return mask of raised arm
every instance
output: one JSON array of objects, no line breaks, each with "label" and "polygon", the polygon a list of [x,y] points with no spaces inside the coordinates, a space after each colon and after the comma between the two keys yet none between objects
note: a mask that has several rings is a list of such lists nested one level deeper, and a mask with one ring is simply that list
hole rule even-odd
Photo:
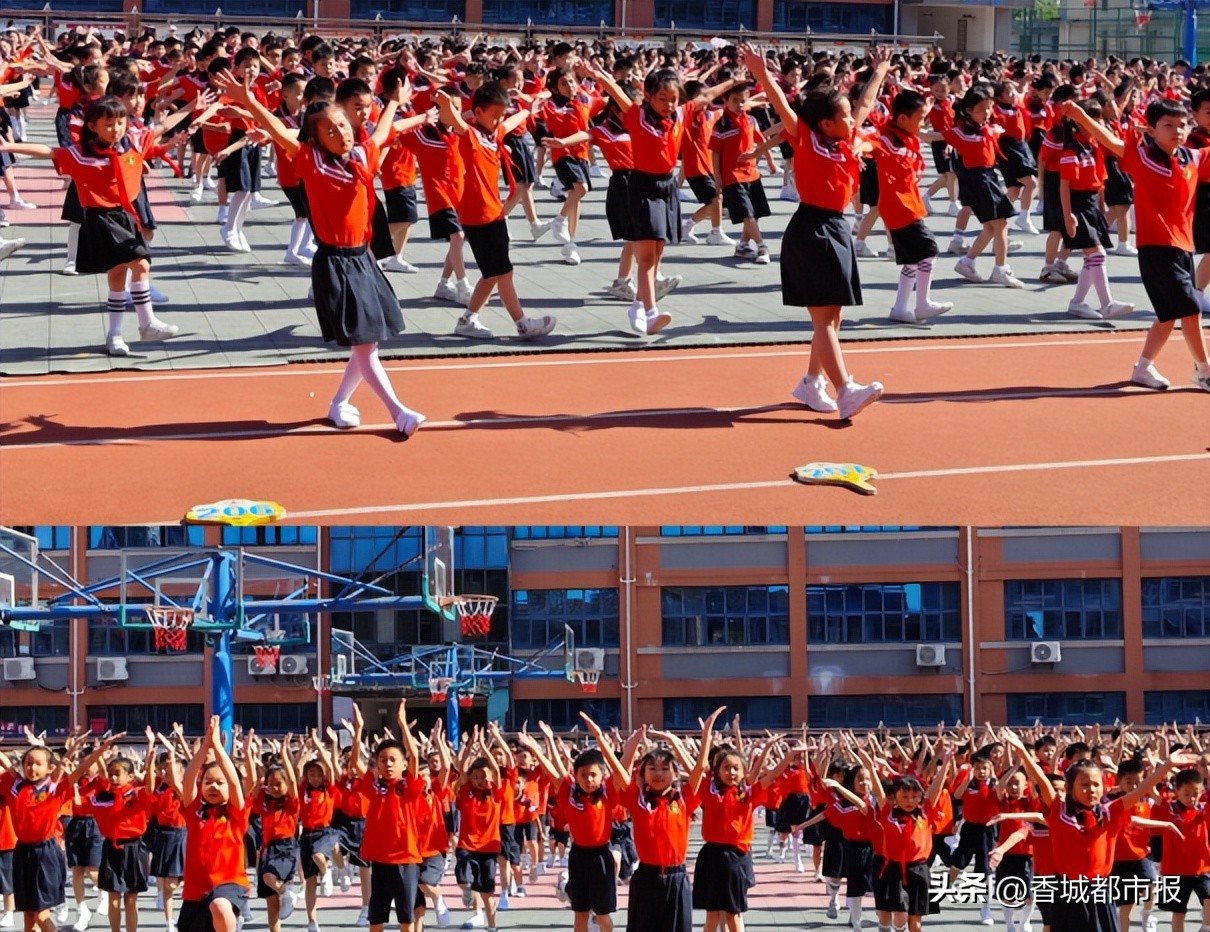
[{"label": "raised arm", "polygon": [[291,158],[297,153],[300,144],[294,132],[283,123],[256,98],[249,83],[239,81],[228,69],[213,76],[215,85],[220,91],[239,103],[259,125],[265,128],[274,142]]},{"label": "raised arm", "polygon": [[1112,133],[1102,124],[1091,117],[1073,99],[1061,103],[1061,114],[1075,123],[1090,136],[1104,149],[1117,157],[1121,157],[1125,150],[1125,142]]},{"label": "raised arm", "polygon": [[245,796],[239,781],[239,776],[234,763],[225,748],[225,743],[222,739],[221,732],[221,723],[218,716],[212,716],[209,737],[210,743],[215,755],[215,759],[228,782],[229,788],[229,801],[237,810],[244,808]]},{"label": "raised arm", "polygon": [[782,124],[785,135],[792,140],[798,137],[798,116],[791,107],[782,89],[769,73],[767,60],[763,54],[750,45],[744,44],[740,48],[745,66],[754,79],[759,83]]},{"label": "raised arm", "polygon": [[406,711],[406,700],[401,698],[399,704],[397,712],[397,721],[400,731],[400,736],[407,759],[407,776],[409,780],[415,780],[419,774],[419,753],[415,737],[408,723]]},{"label": "raised arm", "polygon": [[631,107],[635,105],[635,101],[621,88],[605,68],[600,65],[595,65],[590,68],[593,77],[613,101],[623,114],[629,111]]},{"label": "raised arm", "polygon": [[468,131],[469,127],[462,114],[460,106],[451,95],[438,92],[435,96],[442,120],[448,126],[457,134],[462,135]]},{"label": "raised arm", "polygon": [[[624,790],[629,786],[631,779],[630,772],[617,757],[611,745],[598,724],[585,713],[581,711],[580,716],[585,723],[587,729],[596,741],[613,776],[613,781],[616,789],[620,791]],[[626,745],[634,749],[645,737],[645,728],[640,728],[627,740]],[[626,746],[622,750],[625,755]]]},{"label": "raised arm", "polygon": [[541,768],[556,787],[560,784],[564,775],[542,751],[537,742],[527,732],[523,731],[517,737],[518,744],[534,756]]},{"label": "raised arm", "polygon": [[362,758],[362,735],[364,724],[359,706],[354,702],[353,713],[353,721],[350,727],[346,724],[352,734],[352,741],[349,758],[349,769],[351,776],[355,779],[360,778],[365,772],[365,764]]},{"label": "raised arm", "polygon": [[879,47],[873,53],[872,57],[875,63],[873,74],[865,86],[860,97],[854,106],[852,115],[854,126],[860,127],[863,123],[877,102],[885,78],[890,66],[890,49],[886,47]]}]

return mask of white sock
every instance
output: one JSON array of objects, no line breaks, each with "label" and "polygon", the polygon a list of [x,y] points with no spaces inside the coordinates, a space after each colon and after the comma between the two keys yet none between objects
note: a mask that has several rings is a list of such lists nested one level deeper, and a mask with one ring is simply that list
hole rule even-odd
[{"label": "white sock", "polygon": [[122,292],[109,291],[107,305],[108,328],[107,337],[121,337],[126,301],[126,294]]},{"label": "white sock", "polygon": [[933,272],[933,258],[922,259],[916,266],[916,301],[918,309],[923,309],[927,307],[931,300],[930,292],[931,280]]},{"label": "white sock", "polygon": [[1080,271],[1072,299],[1072,304],[1082,303],[1087,296],[1092,284],[1092,277],[1090,265],[1086,259]]},{"label": "white sock", "polygon": [[287,253],[295,255],[299,254],[304,245],[308,231],[307,219],[295,219],[292,223]]},{"label": "white sock", "polygon": [[714,226],[710,229],[712,234],[717,234],[721,232],[721,228],[718,226]]},{"label": "white sock", "polygon": [[66,257],[65,261],[72,264],[76,263],[81,225],[73,222],[69,224],[67,236]]},{"label": "white sock", "polygon": [[1108,305],[1111,300],[1107,271],[1105,267],[1105,254],[1100,251],[1084,259],[1084,267],[1089,268],[1091,283],[1097,294],[1101,307]]},{"label": "white sock", "polygon": [[846,897],[846,905],[848,909],[851,925],[856,925],[860,924],[862,915],[862,897]]},{"label": "white sock", "polygon": [[251,207],[252,193],[247,191],[239,191],[230,194],[228,229],[234,233],[241,233],[245,221]]},{"label": "white sock", "polygon": [[1008,932],[1012,932],[1015,925],[1015,919],[1016,909],[1008,906],[1003,906],[1003,912],[1004,918]]},{"label": "white sock", "polygon": [[907,309],[913,291],[916,286],[917,268],[916,264],[905,264],[901,268],[894,307],[903,310]]},{"label": "white sock", "polygon": [[409,410],[398,399],[378,356],[378,344],[354,345],[351,349],[352,354],[357,357],[363,379],[390,411],[393,417]]},{"label": "white sock", "polygon": [[1020,913],[1019,922],[1022,927],[1031,921],[1033,910],[1033,903],[1025,903],[1020,909]]},{"label": "white sock", "polygon": [[140,327],[147,327],[155,320],[152,306],[150,292],[150,282],[148,278],[140,282],[132,282],[130,291],[131,301],[137,314]]}]

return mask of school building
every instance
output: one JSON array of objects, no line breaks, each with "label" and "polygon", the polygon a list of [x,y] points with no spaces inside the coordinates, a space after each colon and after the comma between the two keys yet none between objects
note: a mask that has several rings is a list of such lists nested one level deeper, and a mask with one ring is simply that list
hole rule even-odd
[{"label": "school building", "polygon": [[[455,591],[499,596],[489,635],[476,643],[521,658],[560,638],[566,625],[575,633],[574,666],[602,672],[595,696],[562,678],[515,678],[465,715],[480,722],[489,705],[511,725],[543,719],[559,729],[575,725],[581,708],[606,723],[688,729],[720,703],[758,728],[932,726],[941,721],[1010,723],[1210,722],[1210,528],[911,528],[696,526],[634,527],[459,527],[455,537]],[[37,633],[0,628],[0,732],[16,737],[24,724],[56,734],[73,727],[134,731],[180,722],[197,734],[209,713],[208,644],[192,633],[184,653],[155,653],[149,632],[79,619],[45,624]],[[182,528],[174,527],[26,527],[56,564],[82,581],[99,581],[128,566],[194,547],[242,547],[283,561],[379,581],[401,595],[420,593],[423,528],[341,527]],[[384,660],[458,636],[438,615],[421,610],[338,613],[313,619],[310,642],[285,647],[278,675],[257,675],[250,646],[236,660],[236,720],[265,734],[332,722],[332,702],[384,703],[383,697],[335,682],[332,696],[317,697],[312,676],[349,670],[339,658],[353,647]],[[243,579],[245,597],[280,594],[295,581],[268,571]],[[413,708],[431,715],[441,710],[420,690]],[[55,588],[42,578],[41,599]]]}]

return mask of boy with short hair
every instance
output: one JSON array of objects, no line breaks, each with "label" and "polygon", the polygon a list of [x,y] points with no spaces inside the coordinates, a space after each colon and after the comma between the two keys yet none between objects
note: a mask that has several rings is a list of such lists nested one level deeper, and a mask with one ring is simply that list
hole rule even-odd
[{"label": "boy with short hair", "polygon": [[734,85],[723,95],[723,110],[714,124],[709,143],[713,158],[714,176],[721,181],[723,205],[727,208],[730,222],[742,224],[742,235],[735,251],[735,258],[769,265],[770,255],[759,229],[759,220],[771,213],[754,156],[758,147],[759,127],[746,110],[748,85]]},{"label": "boy with short hair", "polygon": [[1203,796],[1206,781],[1196,768],[1179,770],[1172,779],[1172,795],[1168,801],[1155,807],[1152,812],[1157,820],[1171,824],[1174,828],[1164,840],[1160,871],[1164,877],[1173,878],[1178,882],[1160,885],[1159,908],[1172,914],[1172,932],[1184,932],[1188,900],[1191,894],[1201,907],[1201,927],[1204,931],[1210,924],[1210,806]]},{"label": "boy with short hair", "polygon": [[[490,932],[496,930],[496,861],[500,853],[501,816],[504,804],[502,775],[495,761],[487,751],[482,732],[476,727],[472,740],[465,743],[457,768],[458,774],[456,804],[460,819],[460,828],[455,877],[463,892],[463,905],[472,906],[477,898],[481,907],[462,928],[485,928]],[[500,736],[495,724],[489,726],[489,733],[494,739]]]}]

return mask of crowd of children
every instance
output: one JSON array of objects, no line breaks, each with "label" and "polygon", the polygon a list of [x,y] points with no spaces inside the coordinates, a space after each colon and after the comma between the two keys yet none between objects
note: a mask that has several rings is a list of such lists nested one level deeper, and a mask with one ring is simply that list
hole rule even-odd
[{"label": "crowd of children", "polygon": [[[727,734],[716,730],[720,706],[688,737],[643,726],[624,737],[581,714],[590,742],[561,740],[542,722],[540,739],[524,730],[508,739],[495,724],[469,732],[456,750],[447,742],[440,717],[427,734],[418,733],[401,700],[394,729],[369,737],[357,707],[345,731],[276,739],[222,734],[216,716],[202,738],[188,741],[178,725],[166,736],[147,728],[145,749],[136,754],[116,734],[94,743],[77,736],[56,750],[28,731],[29,746],[15,762],[0,752],[0,881],[6,929],[21,912],[26,932],[51,932],[73,921],[64,898],[70,876],[77,932],[90,926],[85,880],[96,882],[112,932],[137,930],[139,898],[154,877],[165,928],[188,932],[237,932],[251,916],[250,899],[263,899],[268,929],[277,932],[302,902],[309,932],[320,930],[319,899],[359,883],[362,908],[355,925],[379,932],[393,920],[405,932],[420,932],[430,908],[439,927],[452,921],[440,887],[450,870],[471,917],[462,927],[496,929],[503,911],[551,868],[558,899],[570,907],[574,932],[612,932],[619,883],[627,885],[626,932],[692,932],[694,909],[704,912],[704,932],[742,932],[759,849],[756,824],[762,811],[769,835],[762,855],[806,874],[807,845],[813,878],[827,895],[826,916],[860,930],[871,899],[880,932],[919,932],[923,920],[946,909],[944,891],[962,876],[976,880],[981,924],[994,925],[991,903],[1001,904],[1006,932],[1030,932],[1034,913],[1049,932],[1126,932],[1137,904],[1144,932],[1155,932],[1157,911],[1170,914],[1173,932],[1184,932],[1189,901],[1210,921],[1210,758],[1196,729],[1165,725],[1145,735],[1123,725],[1082,730],[938,728],[935,733],[745,734],[736,715]],[[697,821],[702,844],[688,865],[691,825]]]},{"label": "crowd of children", "polygon": [[[1135,310],[1112,296],[1105,255],[1135,255],[1156,316],[1130,378],[1143,388],[1168,388],[1155,360],[1178,320],[1193,361],[1195,386],[1210,391],[1210,366],[1201,325],[1210,261],[1194,268],[1193,255],[1210,251],[1210,83],[1206,70],[1139,59],[1057,63],[998,56],[984,60],[872,52],[864,58],[728,47],[670,52],[597,43],[488,44],[482,41],[330,40],[317,34],[263,37],[230,28],[212,33],[104,39],[82,31],[64,32],[53,47],[34,28],[0,39],[0,91],[8,106],[0,126],[0,165],[12,208],[26,207],[11,169],[15,156],[44,157],[68,180],[63,216],[70,224],[63,274],[107,274],[106,352],[127,355],[122,326],[127,304],[136,310],[140,340],[169,340],[180,329],[155,315],[161,296],[150,283],[154,224],[143,176],[156,164],[190,176],[194,204],[216,191],[220,244],[235,253],[251,250],[244,227],[252,208],[275,203],[261,192],[263,176],[275,176],[292,210],[285,264],[308,267],[322,339],[350,349],[350,363],[328,410],[337,428],[361,423],[351,395],[367,381],[406,438],[425,420],[398,400],[377,358],[377,344],[404,329],[404,314],[386,272],[417,272],[403,256],[419,213],[418,178],[432,238],[449,242],[435,298],[464,306],[453,332],[472,340],[495,336],[481,314],[495,292],[523,341],[548,336],[557,319],[526,314],[509,254],[508,215],[521,205],[533,241],[549,235],[567,265],[580,264],[581,211],[606,163],[611,174],[603,202],[611,236],[621,241],[618,274],[606,292],[630,304],[626,324],[636,335],[655,335],[673,320],[658,303],[681,282],[660,272],[664,249],[697,243],[696,225],[708,221],[707,246],[734,246],[734,258],[764,265],[772,258],[759,223],[771,213],[759,166],[784,174],[780,197],[799,203],[780,243],[782,302],[809,312],[812,340],[811,364],[791,396],[812,410],[851,418],[882,396],[882,384],[852,380],[838,342],[844,307],[863,303],[858,259],[878,257],[866,239],[880,219],[900,274],[890,320],[919,325],[953,309],[930,295],[940,249],[928,222],[933,196],[947,194],[956,229],[950,244],[960,278],[1018,289],[1024,284],[1009,265],[1009,225],[1035,236],[1031,212],[1040,211],[1046,240],[1042,282],[1076,285],[1066,312],[1080,319],[1116,319]],[[56,148],[28,142],[25,112],[37,77],[54,79]],[[545,186],[564,203],[552,218],[540,219],[533,191]],[[930,144],[937,180],[923,191],[923,143]],[[469,244],[480,278],[470,285],[462,244]],[[995,263],[985,280],[975,262],[990,246]],[[0,259],[21,247],[21,240],[4,240]],[[964,233],[972,215],[980,228],[969,245]],[[1066,262],[1073,249],[1084,257],[1077,273]],[[738,241],[722,229],[724,208]],[[683,217],[685,196],[701,205]]]}]

